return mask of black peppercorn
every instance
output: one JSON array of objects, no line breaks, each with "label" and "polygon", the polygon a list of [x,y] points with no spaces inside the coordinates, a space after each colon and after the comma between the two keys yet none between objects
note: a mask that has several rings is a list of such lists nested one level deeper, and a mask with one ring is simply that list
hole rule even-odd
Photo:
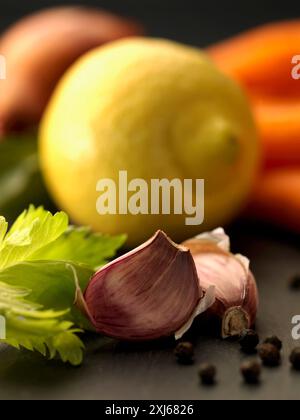
[{"label": "black peppercorn", "polygon": [[292,365],[295,370],[299,370],[300,372],[300,347],[296,347],[292,352],[290,356],[290,361]]},{"label": "black peppercorn", "polygon": [[245,382],[249,384],[255,384],[259,383],[260,379],[261,371],[261,365],[258,361],[254,360],[249,360],[251,361],[245,361],[241,366],[241,373],[244,378]]},{"label": "black peppercorn", "polygon": [[268,337],[264,342],[264,344],[271,344],[275,346],[279,351],[281,351],[283,346],[282,341],[276,336],[270,336],[272,337]]},{"label": "black peppercorn", "polygon": [[199,372],[198,370],[199,377],[203,384],[206,385],[214,385],[217,372],[217,371],[215,366],[210,364],[203,364],[199,366]]},{"label": "black peppercorn", "polygon": [[174,353],[177,359],[178,363],[187,365],[195,363],[194,362],[194,348],[192,343],[188,342],[180,342],[176,347]]},{"label": "black peppercorn", "polygon": [[253,330],[245,330],[240,334],[239,341],[242,351],[249,354],[254,353],[259,343],[259,337],[257,333]]},{"label": "black peppercorn", "polygon": [[261,344],[263,345],[259,346],[258,351],[259,356],[266,367],[267,366],[272,367],[279,366],[281,362],[281,356],[280,352],[274,345],[270,344]]},{"label": "black peppercorn", "polygon": [[293,290],[299,291],[300,289],[300,275],[298,275],[300,274],[296,275],[291,278],[290,277],[289,283],[289,287]]}]

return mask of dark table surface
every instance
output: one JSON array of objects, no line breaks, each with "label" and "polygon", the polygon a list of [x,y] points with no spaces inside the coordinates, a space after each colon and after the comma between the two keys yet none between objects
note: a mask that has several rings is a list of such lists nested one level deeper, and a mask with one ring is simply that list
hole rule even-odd
[{"label": "dark table surface", "polygon": [[[257,325],[257,329],[262,338],[276,333],[284,342],[283,363],[280,368],[264,369],[261,386],[249,386],[244,384],[239,373],[240,362],[246,357],[240,352],[238,344],[199,334],[196,340],[196,365],[187,367],[177,365],[172,354],[173,343],[158,343],[143,345],[122,344],[109,339],[90,337],[87,343],[87,352],[83,366],[74,369],[57,361],[47,361],[38,355],[13,350],[4,347],[0,349],[0,399],[148,399],[293,399],[300,399],[300,374],[291,370],[288,359],[291,349],[300,344],[293,340],[291,334],[292,326],[291,321],[293,316],[300,314],[300,292],[291,291],[286,284],[289,277],[300,271],[300,238],[261,227],[248,225],[238,225],[232,229],[234,250],[241,252],[250,257],[252,261],[252,267],[259,284],[261,302]],[[197,363],[212,362],[218,367],[218,384],[213,387],[204,387],[199,384],[197,373]]]},{"label": "dark table surface", "polygon": [[[259,284],[261,303],[257,327],[262,337],[275,333],[284,340],[284,360],[281,368],[264,370],[262,384],[257,387],[244,385],[239,374],[239,364],[244,357],[235,343],[223,342],[216,338],[198,337],[196,349],[196,363],[210,361],[218,366],[218,385],[211,388],[201,387],[198,382],[196,366],[183,367],[176,364],[172,355],[172,347],[169,343],[138,346],[131,346],[100,338],[89,338],[87,345],[87,353],[83,367],[72,368],[55,361],[50,362],[37,355],[0,347],[0,399],[300,399],[300,374],[291,371],[288,361],[289,352],[296,345],[291,336],[291,318],[300,313],[300,293],[291,292],[287,286],[287,279],[296,272],[300,271],[300,238],[257,226],[239,225],[233,229],[234,249],[250,257]],[[261,23],[300,15],[300,2],[290,1],[259,0],[246,1],[228,0],[224,3],[217,0],[204,1],[176,0],[169,2],[158,0],[91,0],[83,3],[102,6],[116,12],[138,18],[144,22],[150,35],[169,38],[199,46],[204,46],[245,29]],[[60,4],[59,0],[46,1],[36,0],[1,0],[0,30],[21,16],[42,7]],[[65,0],[64,4],[77,2]]]}]

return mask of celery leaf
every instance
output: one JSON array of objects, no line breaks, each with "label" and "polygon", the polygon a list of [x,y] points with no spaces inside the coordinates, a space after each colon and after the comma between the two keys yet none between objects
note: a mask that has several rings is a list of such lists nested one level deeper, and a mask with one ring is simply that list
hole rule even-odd
[{"label": "celery leaf", "polygon": [[91,268],[96,270],[108,262],[108,260],[115,256],[116,252],[126,242],[126,235],[112,236],[94,233],[93,234],[89,228],[78,228],[71,226],[68,230],[55,241],[40,249],[30,256],[30,260],[61,260],[84,264]]},{"label": "celery leaf", "polygon": [[94,330],[86,316],[78,309],[76,302],[86,288],[96,269],[107,262],[125,242],[126,237],[121,235],[113,237],[99,234],[94,234],[87,228],[68,227],[68,217],[63,211],[53,215],[41,207],[37,208],[30,206],[28,210],[24,211],[9,230],[5,219],[0,216],[0,316],[4,317],[7,325],[6,338],[3,342],[17,348],[23,347],[31,351],[35,350],[52,358],[59,354],[62,360],[77,366],[82,361],[83,345],[77,334],[83,330]]},{"label": "celery leaf", "polygon": [[63,361],[71,363],[73,365],[78,365],[82,363],[84,345],[76,334],[82,331],[78,329],[75,329],[72,323],[63,319],[68,311],[61,311],[45,310],[40,306],[26,299],[30,295],[30,291],[24,288],[17,288],[0,282],[0,314],[5,320],[6,325],[5,332],[6,338],[1,340],[0,342],[8,344],[18,349],[23,348],[32,351],[37,351],[53,360],[57,353],[58,353]]},{"label": "celery leaf", "polygon": [[[34,261],[30,262],[23,262],[15,265],[4,270],[0,271],[0,282],[15,287],[24,287],[28,292],[28,298],[32,301],[44,307],[57,311],[63,311],[68,309],[68,312],[63,319],[70,321],[81,328],[91,330],[92,328],[89,322],[74,304],[76,296],[77,279],[78,285],[83,293],[86,288],[88,283],[94,272],[88,267],[72,264],[73,270],[70,264],[62,261]],[[76,274],[76,280],[74,277],[74,270]]]},{"label": "celery leaf", "polygon": [[0,229],[2,240],[0,244],[0,270],[11,266],[21,261],[25,261],[36,251],[54,241],[62,235],[67,230],[68,224],[68,218],[66,214],[62,212],[58,213],[53,216],[50,212],[45,211],[42,207],[38,208],[30,206],[29,210],[23,212],[13,225],[9,232],[3,235],[5,231],[4,221],[2,220],[0,225]]}]

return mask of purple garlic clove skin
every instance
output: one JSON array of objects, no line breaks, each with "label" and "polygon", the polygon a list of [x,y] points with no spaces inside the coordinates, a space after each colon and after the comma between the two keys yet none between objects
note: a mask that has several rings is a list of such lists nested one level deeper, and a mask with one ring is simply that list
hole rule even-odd
[{"label": "purple garlic clove skin", "polygon": [[200,282],[204,292],[213,285],[215,289],[216,300],[214,305],[209,309],[208,313],[212,315],[217,316],[222,320],[222,337],[226,338],[238,335],[245,329],[251,328],[255,324],[258,307],[258,292],[255,280],[249,268],[249,260],[241,255],[233,255],[230,251],[230,241],[223,229],[218,229],[212,232],[200,235],[197,237],[187,241],[183,245],[190,249],[195,262]]},{"label": "purple garlic clove skin", "polygon": [[95,274],[85,292],[84,296],[86,311],[97,332],[115,338],[128,341],[147,341],[175,335],[178,339],[188,330],[196,316],[214,303],[214,288],[210,288],[205,297],[200,285],[194,261],[189,250],[172,242],[163,232],[159,231],[156,235],[147,242],[134,250],[107,265]]}]

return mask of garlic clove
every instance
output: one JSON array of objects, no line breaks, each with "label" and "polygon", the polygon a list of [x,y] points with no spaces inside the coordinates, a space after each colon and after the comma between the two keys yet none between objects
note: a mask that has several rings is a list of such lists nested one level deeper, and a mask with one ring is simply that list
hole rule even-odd
[{"label": "garlic clove", "polygon": [[197,236],[193,239],[189,240],[191,241],[202,242],[206,242],[217,245],[219,248],[227,252],[230,252],[231,246],[230,239],[228,235],[227,236],[223,228],[218,228],[210,232],[205,232]]},{"label": "garlic clove", "polygon": [[208,305],[214,303],[210,292],[209,299],[203,299],[204,295],[200,285],[194,261],[189,250],[183,246],[179,246],[172,242],[163,232],[159,230],[154,237],[139,247],[102,268],[92,279],[85,292],[84,297],[88,315],[97,332],[122,340],[151,340],[173,335],[180,330],[185,331],[199,311],[206,310]]},{"label": "garlic clove", "polygon": [[258,292],[255,280],[250,270],[250,263],[248,259],[241,255],[233,255],[230,251],[230,241],[223,229],[218,229],[210,233],[206,233],[185,242],[183,245],[190,249],[196,265],[198,276],[204,291],[207,291],[211,286],[215,287],[216,302],[209,310],[209,314],[216,315],[222,319],[222,335],[224,338],[237,335],[244,329],[250,328],[255,322],[258,306]]}]

